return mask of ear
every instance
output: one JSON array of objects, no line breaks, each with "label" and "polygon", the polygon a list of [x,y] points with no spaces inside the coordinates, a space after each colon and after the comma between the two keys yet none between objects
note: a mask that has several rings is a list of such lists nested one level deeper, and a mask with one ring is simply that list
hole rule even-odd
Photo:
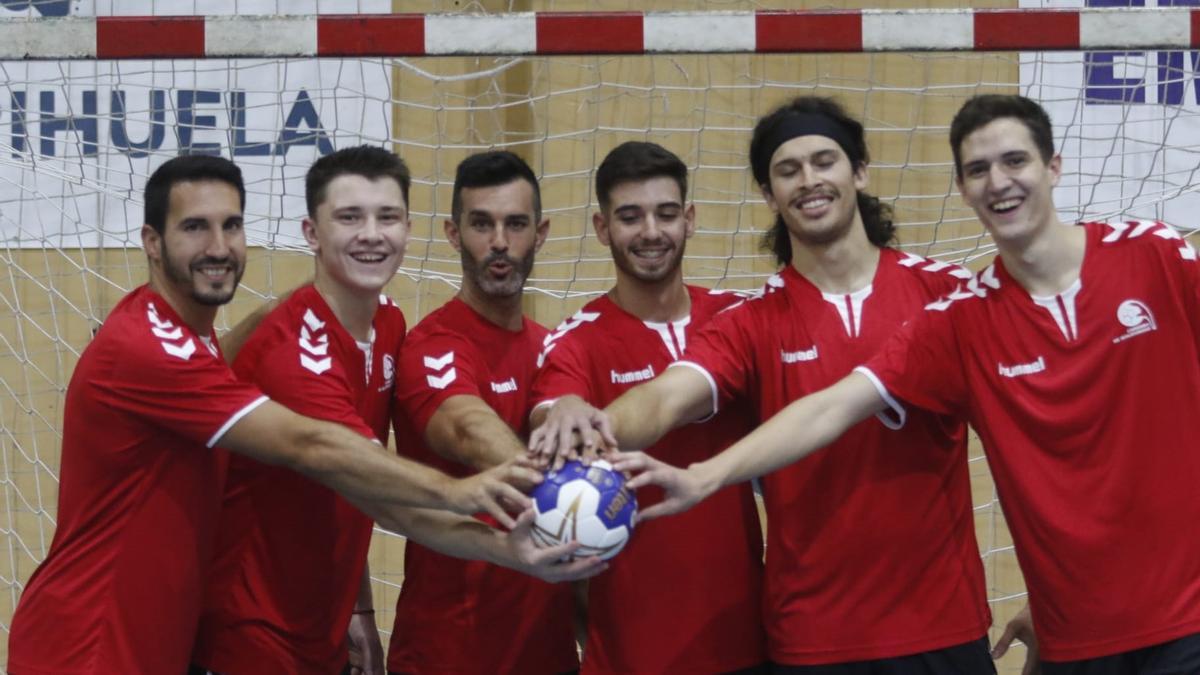
[{"label": "ear", "polygon": [[685,229],[685,239],[690,238],[694,235],[696,227],[695,218],[695,209],[694,204],[690,204],[684,209]]},{"label": "ear", "polygon": [[867,162],[861,162],[854,172],[854,181],[856,189],[860,192],[866,190],[869,185],[869,170]]},{"label": "ear", "polygon": [[759,186],[761,194],[768,206],[774,214],[778,214],[780,210],[779,206],[772,193],[768,182]]},{"label": "ear", "polygon": [[310,217],[305,217],[302,221],[302,231],[305,239],[310,249],[314,253],[319,253],[319,241],[317,237],[317,224]]},{"label": "ear", "polygon": [[548,235],[550,226],[550,218],[543,218],[541,222],[537,225],[536,230],[535,251],[539,251]]},{"label": "ear", "polygon": [[1058,185],[1061,178],[1062,168],[1062,159],[1060,154],[1055,154],[1051,159],[1047,165],[1052,177],[1051,180],[1051,186],[1055,187]]},{"label": "ear", "polygon": [[141,230],[141,234],[144,252],[152,263],[156,263],[161,262],[162,244],[162,237],[155,228],[148,224],[144,224]]},{"label": "ear", "polygon": [[593,214],[592,221],[594,231],[600,243],[605,246],[610,246],[611,242],[608,219],[603,213],[599,211]]},{"label": "ear", "polygon": [[462,247],[460,236],[460,230],[458,224],[451,219],[444,219],[444,233],[447,240],[457,252],[462,252]]}]

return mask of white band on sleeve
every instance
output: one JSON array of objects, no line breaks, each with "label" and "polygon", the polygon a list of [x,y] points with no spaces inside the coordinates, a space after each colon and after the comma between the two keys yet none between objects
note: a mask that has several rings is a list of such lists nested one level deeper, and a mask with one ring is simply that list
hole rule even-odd
[{"label": "white band on sleeve", "polygon": [[246,415],[259,406],[270,399],[265,395],[262,395],[232,415],[213,435],[205,446],[211,448],[217,445],[220,440],[230,428]]},{"label": "white band on sleeve", "polygon": [[854,371],[867,377],[891,412],[895,413],[895,419],[886,414],[889,411],[882,411],[876,414],[877,419],[886,427],[893,430],[897,430],[903,427],[907,418],[907,412],[904,406],[896,399],[890,393],[879,378],[865,366],[855,367]]},{"label": "white band on sleeve", "polygon": [[679,366],[690,368],[699,373],[705,378],[709,385],[712,397],[712,404],[711,413],[697,421],[705,421],[716,415],[719,409],[718,402],[719,401],[717,385],[712,375],[702,366],[696,363],[684,360],[678,360],[669,364],[668,368]]}]

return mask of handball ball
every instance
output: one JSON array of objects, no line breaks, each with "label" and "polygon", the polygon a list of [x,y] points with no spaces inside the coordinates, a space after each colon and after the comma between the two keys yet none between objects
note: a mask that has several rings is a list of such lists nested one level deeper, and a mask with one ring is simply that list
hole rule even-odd
[{"label": "handball ball", "polygon": [[596,556],[606,560],[616,555],[624,547],[632,533],[637,506],[635,497],[625,486],[625,476],[613,470],[611,464],[598,459],[588,467],[577,461],[567,462],[560,470],[547,472],[544,479],[532,492],[537,515],[531,533],[538,546],[546,547],[577,541],[581,544],[573,556]]}]

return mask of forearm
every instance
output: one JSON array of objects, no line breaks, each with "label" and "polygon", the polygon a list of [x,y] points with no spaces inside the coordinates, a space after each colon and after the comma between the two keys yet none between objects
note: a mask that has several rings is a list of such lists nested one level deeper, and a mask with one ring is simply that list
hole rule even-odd
[{"label": "forearm", "polygon": [[525,453],[525,443],[517,436],[509,425],[481,400],[465,396],[450,399],[439,409],[426,428],[426,440],[429,447],[438,455],[480,471],[496,466]]},{"label": "forearm", "polygon": [[369,563],[365,563],[360,584],[360,586],[355,605],[354,610],[359,613],[373,612],[374,608],[372,587],[371,583]]},{"label": "forearm", "polygon": [[388,522],[384,526],[405,536],[426,547],[448,556],[468,560],[482,560],[498,564],[512,564],[505,557],[501,538],[502,533],[485,523],[476,519],[438,510],[404,507],[390,509]]},{"label": "forearm", "polygon": [[710,387],[700,374],[688,368],[669,368],[655,379],[631,389],[612,402],[604,411],[609,417],[615,437],[621,449],[641,449],[652,445],[675,428],[702,418],[713,412]]},{"label": "forearm", "polygon": [[716,456],[690,467],[704,481],[707,495],[722,487],[739,483],[758,477],[790,464],[835,441],[852,425],[883,409],[885,404],[862,375],[852,374],[835,385],[791,403],[749,434]]},{"label": "forearm", "polygon": [[370,515],[377,517],[376,509],[385,504],[438,508],[451,508],[446,496],[453,479],[432,467],[391,454],[379,445],[346,428],[331,423],[315,422],[297,438],[295,457],[291,465],[293,469],[333,489],[352,501]]}]

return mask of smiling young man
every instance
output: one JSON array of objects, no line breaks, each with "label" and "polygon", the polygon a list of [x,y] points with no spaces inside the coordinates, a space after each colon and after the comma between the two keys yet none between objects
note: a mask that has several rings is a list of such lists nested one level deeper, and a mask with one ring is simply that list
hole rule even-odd
[{"label": "smiling young man", "polygon": [[[542,365],[534,385],[533,425],[581,400],[603,407],[632,386],[651,378],[685,355],[690,338],[722,310],[741,300],[738,296],[684,284],[681,265],[687,241],[695,231],[695,207],[686,203],[687,167],[676,155],[654,143],[625,142],[611,151],[596,170],[596,194],[601,209],[592,217],[596,236],[610,250],[617,270],[615,287],[564,321],[546,341]],[[582,668],[583,674],[765,672],[765,641],[760,610],[762,582],[762,534],[750,484],[722,491],[679,519],[644,523],[607,572],[588,582],[587,637]],[[734,407],[704,422],[671,433],[650,450],[668,461],[685,464],[707,458],[750,431],[751,416],[745,407]],[[652,495],[639,495],[642,508],[654,502]],[[631,610],[631,598],[637,598],[637,610]]]},{"label": "smiling young man", "polygon": [[[244,186],[236,165],[217,157],[187,156],[166,161],[147,180],[142,238],[150,269],[150,283],[131,292],[113,309],[77,364],[66,396],[57,529],[48,554],[23,591],[10,633],[8,673],[182,673],[186,668],[200,611],[202,594],[215,539],[220,502],[221,464],[213,448],[218,445],[267,463],[285,465],[339,491],[387,527],[404,530],[412,520],[460,520],[452,514],[427,516],[404,505],[444,508],[461,513],[488,512],[511,524],[505,505],[529,503],[509,482],[539,481],[541,474],[516,465],[460,480],[396,456],[342,426],[304,417],[267,398],[256,386],[239,381],[223,360],[211,325],[219,306],[232,299],[245,265]],[[517,560],[516,539],[479,536],[472,547],[477,555]]]},{"label": "smiling young man", "polygon": [[1200,451],[1192,431],[1179,420],[1200,407],[1200,265],[1196,249],[1169,226],[1153,221],[1067,225],[1058,220],[1051,193],[1061,176],[1061,158],[1054,153],[1050,119],[1037,103],[1020,96],[985,95],[967,101],[951,125],[958,189],[998,245],[999,259],[953,294],[929,305],[857,371],[831,387],[792,404],[720,456],[679,471],[638,453],[618,464],[626,469],[647,470],[632,483],[665,485],[669,496],[649,517],[681,509],[719,488],[779,468],[831,443],[855,423],[883,410],[910,417],[921,409],[966,417],[982,438],[1029,591],[1044,673],[1051,675],[1185,675],[1200,672],[1200,542],[1190,534],[1200,520]]},{"label": "smiling young man", "polygon": [[[450,218],[444,222],[445,236],[461,257],[463,281],[457,296],[422,320],[410,333],[399,363],[395,417],[397,445],[401,453],[457,476],[466,476],[524,455],[532,381],[546,329],[522,314],[521,293],[550,225],[543,215],[536,176],[524,161],[512,153],[496,151],[469,156],[457,167]],[[388,657],[389,672],[421,674],[521,673],[531,675],[553,675],[578,668],[572,623],[571,587],[553,586],[487,563],[457,561],[410,540],[405,552],[405,583],[401,588]]]},{"label": "smiling young man", "polygon": [[[990,623],[970,501],[964,424],[947,416],[915,411],[905,419],[881,418],[862,421],[837,443],[838,449],[813,460],[761,475],[768,527],[763,611],[773,672],[820,675],[890,672],[939,675],[993,672],[985,636]],[[954,289],[969,273],[960,268],[889,248],[894,232],[890,210],[867,192],[869,159],[862,126],[831,99],[801,96],[758,120],[749,150],[753,175],[776,219],[766,241],[782,267],[758,296],[720,314],[690,338],[686,353],[655,379],[630,390],[606,409],[621,447],[646,448],[672,429],[737,404],[751,404],[762,421],[794,401],[843,377],[870,355],[927,303]],[[556,425],[561,434],[586,425],[592,418],[581,412]],[[641,512],[650,516],[660,508],[652,504]]]},{"label": "smiling young man", "polygon": [[[305,176],[308,213],[301,226],[315,260],[315,281],[299,288],[265,318],[239,351],[233,367],[240,379],[256,383],[267,395],[297,412],[341,424],[385,446],[388,441],[396,362],[407,329],[400,308],[380,293],[401,264],[409,233],[408,192],[411,180],[405,163],[393,153],[380,147],[360,146],[339,150],[316,161]],[[370,674],[382,670],[382,648],[374,619],[367,556],[372,530],[371,519],[324,486],[287,469],[236,456],[230,458],[217,550],[192,660],[204,669],[231,675],[259,672],[336,673],[347,660],[347,636]]]}]

